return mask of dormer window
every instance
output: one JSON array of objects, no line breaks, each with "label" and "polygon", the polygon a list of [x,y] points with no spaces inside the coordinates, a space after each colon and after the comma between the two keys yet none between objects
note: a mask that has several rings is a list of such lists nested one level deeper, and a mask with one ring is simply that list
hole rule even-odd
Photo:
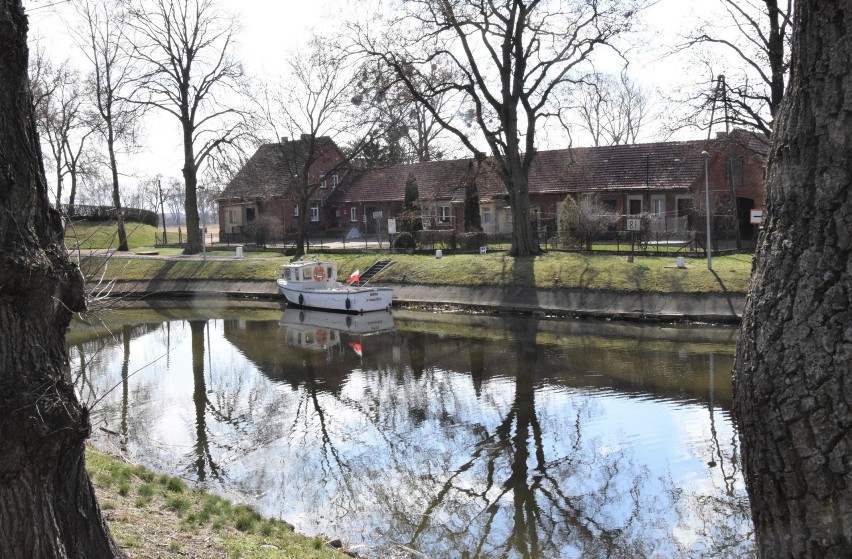
[{"label": "dormer window", "polygon": [[325,177],[325,175],[321,175],[321,179],[320,188],[325,189],[327,188],[327,181]]},{"label": "dormer window", "polygon": [[339,184],[339,177],[337,173],[334,173],[332,176],[332,184],[335,189]]}]

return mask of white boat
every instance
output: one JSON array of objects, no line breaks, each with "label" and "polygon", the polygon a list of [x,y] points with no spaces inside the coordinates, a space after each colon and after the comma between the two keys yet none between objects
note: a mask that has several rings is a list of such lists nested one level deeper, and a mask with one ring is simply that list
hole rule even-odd
[{"label": "white boat", "polygon": [[392,305],[393,289],[388,287],[355,286],[337,281],[337,267],[334,263],[314,261],[288,263],[281,267],[281,276],[275,281],[289,304],[310,308],[352,313],[360,313],[388,309]]}]

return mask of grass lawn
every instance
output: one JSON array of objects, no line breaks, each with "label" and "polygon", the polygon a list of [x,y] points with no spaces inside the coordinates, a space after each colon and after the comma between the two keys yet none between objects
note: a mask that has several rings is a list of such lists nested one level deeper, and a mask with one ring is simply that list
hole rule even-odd
[{"label": "grass lawn", "polygon": [[263,517],[248,505],[235,505],[224,499],[190,488],[180,479],[154,473],[140,466],[132,465],[90,447],[86,453],[88,471],[95,487],[101,509],[119,546],[135,558],[179,558],[188,557],[262,559],[284,558],[339,559],[346,556],[328,546],[325,540],[297,535],[286,523]]},{"label": "grass lawn", "polygon": [[[81,249],[114,249],[118,247],[118,241],[117,228],[115,222],[76,221],[69,224],[66,229],[65,238],[66,245],[70,251]],[[155,235],[158,231],[155,227],[135,222],[129,222],[124,225],[128,240],[128,246],[131,250],[143,247],[152,247],[156,244]]]},{"label": "grass lawn", "polygon": [[[675,257],[636,257],[631,264],[626,257],[553,252],[538,257],[512,258],[502,253],[491,252],[485,255],[473,254],[447,255],[439,260],[430,255],[338,254],[321,257],[338,263],[340,277],[344,278],[357,269],[363,271],[377,260],[391,258],[396,263],[373,280],[377,282],[388,282],[439,285],[555,287],[632,292],[747,292],[752,259],[750,255],[723,256],[714,258],[714,272],[707,270],[705,259],[687,259],[687,269],[675,268]],[[101,255],[81,257],[81,266],[87,278],[98,278],[106,266],[105,279],[130,280],[170,279],[217,280],[273,280],[278,274],[280,265],[290,260],[284,257],[264,257],[222,260],[189,260],[106,258]]]}]

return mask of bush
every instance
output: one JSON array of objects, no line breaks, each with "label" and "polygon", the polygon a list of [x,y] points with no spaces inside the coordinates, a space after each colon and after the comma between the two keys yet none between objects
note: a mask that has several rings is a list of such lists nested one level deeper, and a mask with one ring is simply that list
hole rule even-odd
[{"label": "bush", "polygon": [[609,226],[618,222],[619,216],[614,212],[605,208],[596,198],[585,200],[579,205],[572,195],[568,195],[561,205],[559,223],[560,239],[567,248],[572,246],[591,249],[593,240],[606,231]]},{"label": "bush", "polygon": [[[62,204],[60,210],[67,215],[76,219],[85,219],[89,221],[113,221],[117,220],[117,213],[114,207],[106,206],[74,205],[73,207],[67,204]],[[135,208],[122,208],[122,212],[125,222],[137,222],[153,226],[158,228],[159,222],[159,217],[156,212]]]},{"label": "bush", "polygon": [[272,216],[262,216],[249,223],[246,227],[246,234],[258,247],[264,247],[270,242],[283,236],[283,228],[280,220]]},{"label": "bush", "polygon": [[416,247],[416,242],[414,237],[415,236],[408,232],[403,232],[394,237],[393,248],[398,249],[412,249]]},{"label": "bush", "polygon": [[443,248],[453,249],[456,248],[456,231],[451,229],[441,230],[428,229],[416,232],[416,238],[418,246],[430,245],[432,246],[439,245]]},{"label": "bush", "polygon": [[478,251],[481,246],[485,246],[487,243],[487,235],[483,232],[469,232],[465,233],[458,233],[456,236],[456,243],[461,250],[468,251]]}]

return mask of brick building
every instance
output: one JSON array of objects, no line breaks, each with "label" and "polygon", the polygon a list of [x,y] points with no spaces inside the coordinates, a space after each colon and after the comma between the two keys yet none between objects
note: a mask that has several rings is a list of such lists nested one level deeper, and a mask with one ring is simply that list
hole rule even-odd
[{"label": "brick building", "polygon": [[[707,155],[707,181],[711,197],[711,214],[714,220],[727,222],[726,231],[732,231],[736,222],[743,238],[749,238],[756,227],[750,223],[750,210],[764,207],[764,179],[768,144],[763,137],[737,130],[713,139],[539,151],[528,176],[533,219],[556,221],[560,205],[567,195],[596,198],[603,206],[623,217],[615,228],[626,229],[628,216],[648,214],[652,231],[682,231],[691,229],[695,220],[700,217],[699,230],[704,220],[705,151]],[[310,211],[310,228],[317,231],[354,229],[373,232],[378,224],[401,213],[407,181],[416,180],[419,193],[418,201],[426,227],[462,229],[466,182],[476,181],[483,229],[490,234],[510,234],[512,226],[506,189],[490,159],[477,166],[471,159],[446,160],[367,169],[343,163],[345,158],[331,139],[322,138],[323,152],[310,167],[312,175],[324,181],[312,194],[308,208],[298,208],[292,195],[293,176],[291,159],[299,156],[303,139],[286,142],[287,150],[279,144],[263,144],[219,197],[220,231],[226,234],[243,234],[247,225],[262,215],[273,216],[287,232],[295,229],[293,217],[300,211]]]}]

